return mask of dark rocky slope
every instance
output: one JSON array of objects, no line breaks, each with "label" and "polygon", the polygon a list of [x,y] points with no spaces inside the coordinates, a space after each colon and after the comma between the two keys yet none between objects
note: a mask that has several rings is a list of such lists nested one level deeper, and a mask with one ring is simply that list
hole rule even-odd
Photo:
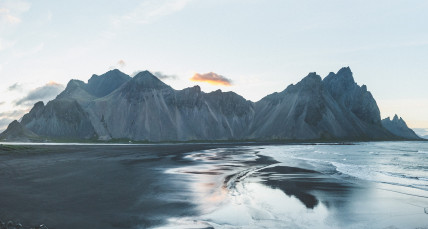
[{"label": "dark rocky slope", "polygon": [[[78,80],[71,80],[64,91],[45,106],[42,102],[36,103],[32,110],[22,118],[21,124],[23,128],[43,138],[64,139],[96,139],[100,140],[125,139],[144,141],[234,140],[256,139],[261,140],[382,140],[408,138],[413,139],[411,135],[402,135],[400,131],[406,132],[406,129],[392,129],[384,128],[386,122],[381,121],[379,109],[373,97],[365,85],[360,86],[355,82],[350,68],[343,68],[336,73],[331,73],[323,80],[315,73],[311,73],[295,85],[290,85],[282,92],[270,94],[254,104],[233,92],[223,92],[219,90],[209,93],[202,92],[198,86],[176,91],[146,70],[132,78],[118,70],[113,70],[99,76],[95,75],[86,83]],[[10,133],[5,131],[4,136]]]},{"label": "dark rocky slope", "polygon": [[419,140],[421,139],[413,130],[408,127],[406,123],[402,118],[395,115],[391,121],[390,117],[389,117],[382,120],[382,124],[387,130],[396,135],[405,139]]},{"label": "dark rocky slope", "polygon": [[7,128],[4,132],[0,134],[0,140],[7,141],[25,142],[30,141],[39,141],[40,137],[38,135],[24,127],[23,125],[16,120],[13,121],[13,122],[9,124]]}]

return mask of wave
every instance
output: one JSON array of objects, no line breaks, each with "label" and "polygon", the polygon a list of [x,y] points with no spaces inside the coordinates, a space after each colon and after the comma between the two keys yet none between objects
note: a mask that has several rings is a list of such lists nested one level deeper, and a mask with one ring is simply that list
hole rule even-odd
[{"label": "wave", "polygon": [[402,186],[421,189],[428,192],[428,177],[424,177],[412,176],[407,174],[385,171],[378,170],[376,166],[362,165],[358,165],[346,164],[338,162],[330,162],[336,169],[338,173],[363,180],[381,183],[383,183]]}]

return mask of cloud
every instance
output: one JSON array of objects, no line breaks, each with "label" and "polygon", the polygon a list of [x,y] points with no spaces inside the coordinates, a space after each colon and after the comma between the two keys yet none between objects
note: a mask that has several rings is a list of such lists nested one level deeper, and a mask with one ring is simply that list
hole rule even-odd
[{"label": "cloud", "polygon": [[0,106],[4,105],[6,103],[4,101],[0,101]]},{"label": "cloud", "polygon": [[176,75],[171,75],[163,74],[162,72],[156,71],[158,72],[154,72],[153,74],[160,79],[174,79],[174,80],[178,78]]},{"label": "cloud", "polygon": [[[173,75],[165,74],[159,71],[155,71],[157,72],[152,72],[153,76],[154,75],[158,78],[162,80],[169,79],[175,80],[179,77],[177,75]],[[143,71],[146,71],[144,70],[136,70],[138,71],[134,71],[131,75],[131,77],[133,77],[139,73]]]},{"label": "cloud", "polygon": [[8,111],[4,112],[0,112],[0,118],[1,118],[18,119],[26,113],[29,111],[26,109],[22,109],[18,110]]},{"label": "cloud", "polygon": [[10,10],[5,8],[0,8],[0,21],[7,24],[17,24],[21,22],[21,19],[11,14]]},{"label": "cloud", "polygon": [[129,22],[141,24],[148,24],[164,16],[166,16],[179,11],[185,8],[191,0],[148,0],[144,1],[129,13],[113,21],[115,25],[119,25],[125,22]]},{"label": "cloud", "polygon": [[3,132],[12,121],[16,119],[2,118],[0,118],[0,133]]},{"label": "cloud", "polygon": [[13,91],[16,90],[21,91],[22,89],[22,85],[20,83],[16,83],[14,84],[9,86],[8,89],[9,91]]},{"label": "cloud", "polygon": [[24,97],[20,99],[15,102],[15,105],[27,105],[25,106],[33,105],[35,102],[42,101],[46,102],[54,98],[63,90],[64,90],[64,86],[55,82],[50,82],[45,85],[41,87],[39,87],[31,91]]},{"label": "cloud", "polygon": [[194,74],[192,78],[190,78],[191,81],[204,82],[214,85],[232,86],[232,81],[229,79],[221,75],[216,74],[216,73],[211,72],[209,73],[202,74],[196,73]]},{"label": "cloud", "polygon": [[125,61],[123,60],[119,60],[117,63],[117,65],[121,68],[125,67],[126,65]]},{"label": "cloud", "polygon": [[19,120],[22,116],[28,112],[28,110],[21,109],[21,110],[8,111],[4,112],[0,112],[0,133],[5,130],[10,123],[14,120]]},{"label": "cloud", "polygon": [[126,67],[126,63],[125,61],[121,59],[122,60],[119,60],[116,64],[109,67],[110,70],[116,69],[120,69]]},{"label": "cloud", "polygon": [[19,24],[21,21],[21,17],[20,19],[21,14],[27,12],[30,8],[30,3],[20,0],[6,0],[0,2],[0,24],[3,25],[10,25]]}]

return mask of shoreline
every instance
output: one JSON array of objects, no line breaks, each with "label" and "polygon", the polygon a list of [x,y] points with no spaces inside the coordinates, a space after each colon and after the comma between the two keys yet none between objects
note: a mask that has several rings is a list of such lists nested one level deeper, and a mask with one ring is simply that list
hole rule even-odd
[{"label": "shoreline", "polygon": [[77,139],[65,140],[57,139],[59,140],[36,141],[0,141],[0,144],[9,145],[17,144],[18,145],[65,145],[69,144],[74,145],[162,145],[185,144],[227,144],[242,145],[240,144],[249,145],[264,145],[281,144],[285,145],[290,144],[344,144],[344,145],[348,144],[376,142],[428,142],[428,139],[421,138],[419,139],[407,139],[403,138],[391,139],[370,139],[363,138],[359,139],[318,139],[306,140],[286,139],[264,140],[249,139],[237,140],[194,140],[186,141],[136,141],[129,139],[121,139],[108,141],[94,140],[87,140]]}]

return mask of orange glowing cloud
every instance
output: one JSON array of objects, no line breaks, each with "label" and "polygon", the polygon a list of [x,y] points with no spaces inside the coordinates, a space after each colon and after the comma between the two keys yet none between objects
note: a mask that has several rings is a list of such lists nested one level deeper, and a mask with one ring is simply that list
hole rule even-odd
[{"label": "orange glowing cloud", "polygon": [[54,86],[62,86],[62,85],[54,81],[50,81],[45,85]]},{"label": "orange glowing cloud", "polygon": [[126,66],[126,65],[125,61],[121,59],[121,60],[118,61],[117,64],[120,68],[122,68]]},{"label": "orange glowing cloud", "polygon": [[200,82],[205,82],[214,85],[230,86],[232,85],[232,81],[229,79],[221,75],[211,72],[203,74],[195,73],[192,78],[190,78],[191,81]]}]

